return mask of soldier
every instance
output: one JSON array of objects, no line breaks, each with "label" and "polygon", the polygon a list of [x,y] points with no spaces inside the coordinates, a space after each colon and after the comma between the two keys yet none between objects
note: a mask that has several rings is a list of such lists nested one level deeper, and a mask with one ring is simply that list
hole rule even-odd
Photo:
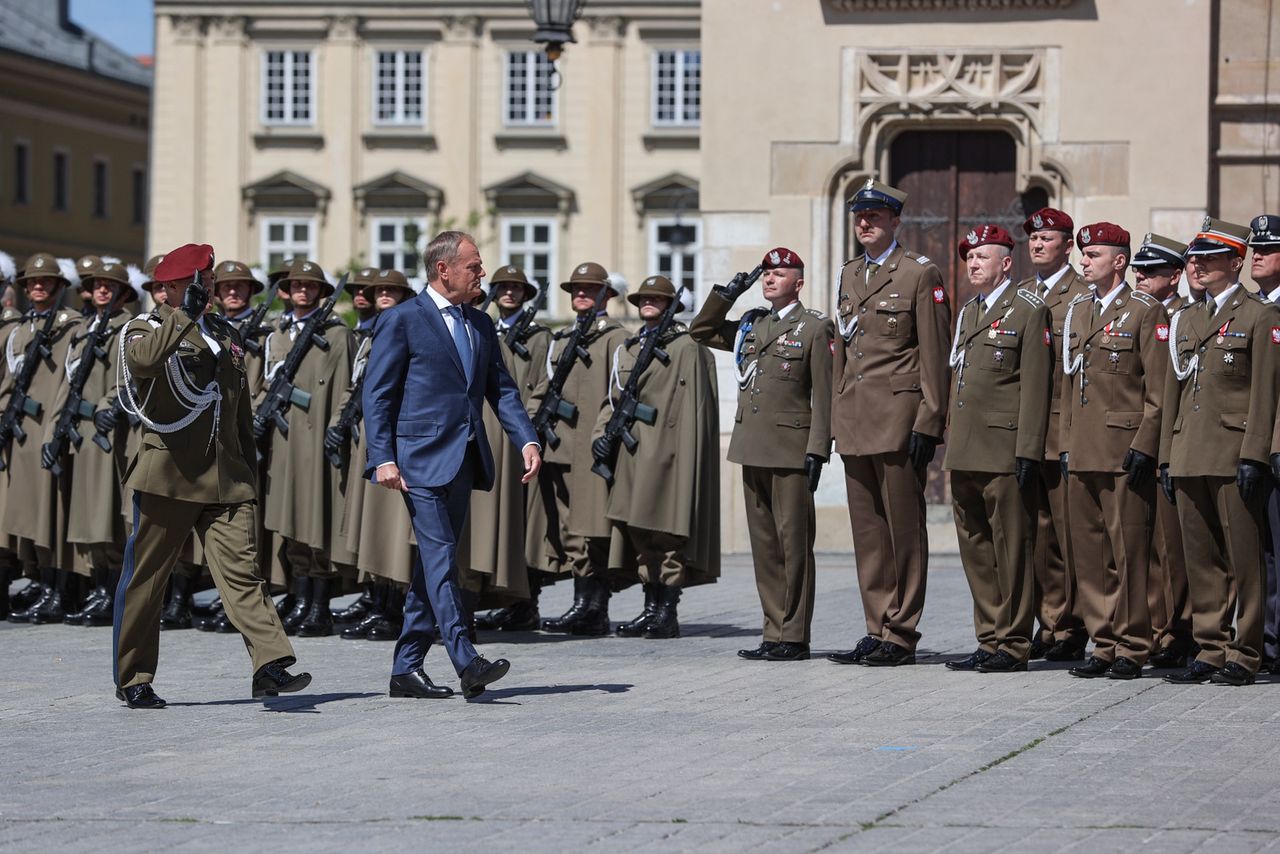
[{"label": "soldier", "polygon": [[733,353],[739,395],[727,460],[741,465],[746,514],[757,587],[763,613],[762,641],[757,648],[738,650],[738,656],[750,660],[793,661],[809,659],[815,583],[815,511],[813,495],[831,447],[830,417],[831,367],[834,327],[821,312],[805,308],[799,298],[804,285],[804,260],[790,250],[780,246],[768,252],[761,262],[763,295],[772,308],[752,308],[736,321],[726,320],[733,303],[751,286],[750,276],[739,273],[727,285],[716,286],[691,325],[691,338],[701,344]]},{"label": "soldier", "polygon": [[131,708],[160,709],[166,704],[152,689],[158,657],[159,617],[166,575],[192,530],[200,538],[228,617],[242,635],[255,669],[251,687],[254,698],[301,690],[310,683],[310,674],[287,672],[296,659],[261,578],[256,576],[252,502],[256,499],[252,421],[241,340],[231,325],[206,312],[214,257],[210,246],[189,244],[168,253],[153,274],[166,292],[167,302],[127,325],[119,343],[124,358],[120,390],[129,411],[143,421],[141,447],[125,472],[126,486],[133,491],[134,528],[125,553],[124,572],[116,595],[114,648],[116,696]]},{"label": "soldier", "polygon": [[[1147,664],[1156,669],[1173,669],[1185,667],[1187,654],[1191,646],[1191,610],[1181,530],[1175,505],[1163,500],[1156,500],[1154,529],[1150,558],[1148,603],[1152,629],[1152,651]],[[1188,303],[1177,291],[1185,264],[1185,244],[1160,235],[1148,233],[1130,265],[1135,275],[1136,289],[1156,298],[1170,315]]]},{"label": "soldier", "polygon": [[[1280,654],[1280,489],[1273,488],[1268,492],[1266,521],[1267,529],[1264,544],[1266,563],[1266,597],[1263,670],[1276,673]],[[1273,305],[1280,304],[1280,217],[1273,215],[1261,215],[1252,219],[1249,246],[1252,250],[1251,276],[1260,289],[1260,293]],[[1273,468],[1280,482],[1280,467],[1273,458]]]},{"label": "soldier", "polygon": [[373,293],[369,288],[380,271],[373,267],[364,267],[351,274],[345,289],[352,299],[352,304],[357,316],[357,322],[354,328],[358,341],[371,335],[378,311],[374,302]]},{"label": "soldier", "polygon": [[41,585],[40,599],[24,610],[9,614],[10,622],[29,623],[63,622],[72,572],[71,556],[66,546],[66,516],[70,473],[65,471],[60,478],[41,468],[42,434],[57,411],[53,409],[61,387],[66,383],[65,364],[73,336],[82,323],[78,313],[59,307],[63,289],[76,286],[79,280],[72,263],[63,264],[47,253],[31,255],[16,283],[25,289],[31,308],[5,339],[6,374],[1,398],[7,407],[16,391],[16,380],[25,362],[27,348],[52,315],[48,357],[41,358],[26,393],[32,404],[19,426],[26,435],[25,441],[15,435],[3,437],[4,470],[0,482],[17,500],[6,500],[0,528],[14,539],[19,560],[36,567]]},{"label": "soldier", "polygon": [[1192,606],[1193,639],[1201,649],[1189,668],[1164,678],[1178,684],[1209,682],[1238,686],[1252,684],[1262,660],[1266,597],[1263,551],[1266,482],[1280,380],[1280,310],[1239,284],[1250,229],[1208,217],[1187,250],[1189,274],[1208,292],[1210,299],[1179,310],[1170,321],[1171,369],[1167,377],[1160,458],[1162,488],[1179,509]]},{"label": "soldier", "polygon": [[924,494],[926,470],[943,435],[947,398],[947,353],[951,315],[941,274],[929,258],[906,250],[895,238],[907,194],[870,179],[850,203],[863,256],[846,264],[840,278],[838,320],[842,342],[835,352],[832,427],[836,449],[844,461],[849,511],[867,634],[852,650],[827,656],[833,663],[887,666],[913,664],[920,634],[916,629],[925,601],[928,552]]},{"label": "soldier", "polygon": [[[285,632],[306,637],[332,635],[333,617],[328,603],[337,592],[336,581],[349,553],[341,534],[340,515],[345,502],[340,475],[328,464],[324,452],[325,432],[338,412],[340,399],[350,380],[355,347],[352,333],[339,318],[330,317],[318,332],[328,344],[327,349],[311,346],[294,378],[294,385],[311,396],[307,409],[291,406],[286,416],[289,426],[288,437],[273,428],[270,432],[270,460],[265,502],[265,527],[283,539],[283,549],[295,580],[296,605],[284,618]],[[295,345],[295,340],[310,315],[335,291],[318,264],[296,259],[286,276],[292,308],[287,328],[274,331],[267,339],[265,380],[268,385]]]},{"label": "soldier", "polygon": [[[23,610],[38,600],[41,589],[38,583],[34,581],[17,592],[11,601],[9,594],[10,583],[20,576],[20,567],[14,550],[7,536],[0,536],[0,619],[6,619],[12,610]],[[0,309],[0,335],[7,336],[10,327],[20,319],[21,315],[13,306],[13,284],[17,275],[17,268],[13,256],[0,251],[0,286],[6,298]],[[8,492],[0,484],[0,519]],[[7,364],[0,359],[0,389],[7,373]]]},{"label": "soldier", "polygon": [[[73,545],[79,560],[90,567],[94,588],[81,611],[66,616],[69,625],[111,626],[114,594],[120,578],[126,533],[122,511],[125,501],[120,478],[127,462],[128,424],[116,407],[118,349],[116,345],[120,331],[132,317],[123,307],[140,299],[141,286],[135,287],[125,266],[89,255],[78,262],[82,290],[90,293],[96,314],[73,339],[66,364],[68,381],[78,370],[80,361],[90,359],[93,364],[78,397],[94,409],[79,428],[84,440],[98,435],[109,444],[105,454],[96,439],[65,448],[76,460],[70,468],[70,496],[66,540]],[[55,425],[69,401],[70,385],[64,381],[61,385],[42,440],[52,443]],[[42,450],[42,465],[49,470],[57,461],[58,448],[48,443]]]},{"label": "soldier", "polygon": [[[243,336],[246,331],[245,326],[253,313],[250,301],[266,289],[266,285],[255,272],[242,263],[230,260],[219,263],[215,271],[213,298],[221,310],[221,315]],[[250,398],[256,406],[265,391],[263,358],[247,349],[246,356]],[[264,334],[270,330],[264,328],[258,334]]]},{"label": "soldier", "polygon": [[1124,282],[1132,249],[1129,233],[1113,223],[1101,222],[1082,227],[1077,237],[1083,275],[1092,292],[1075,297],[1069,306],[1063,333],[1063,357],[1067,381],[1063,386],[1060,447],[1067,472],[1072,534],[1070,567],[1094,650],[1087,662],[1070,670],[1072,676],[1086,678],[1138,679],[1151,649],[1152,636],[1148,602],[1148,575],[1162,401],[1168,356],[1168,315],[1158,299],[1132,289]]},{"label": "soldier", "polygon": [[1088,638],[1075,593],[1075,583],[1069,572],[1070,529],[1067,489],[1060,462],[1060,424],[1063,366],[1061,361],[1063,325],[1069,302],[1088,290],[1085,282],[1068,261],[1073,247],[1074,225],[1070,215],[1048,206],[1029,216],[1022,226],[1028,237],[1028,248],[1035,275],[1017,284],[1045,300],[1051,319],[1053,367],[1053,391],[1043,464],[1040,471],[1034,555],[1039,631],[1032,645],[1031,659],[1045,658],[1052,661],[1083,660]]},{"label": "soldier", "polygon": [[[546,461],[537,484],[548,516],[541,559],[534,564],[554,573],[572,572],[574,580],[574,602],[562,616],[542,621],[543,631],[596,637],[610,632],[608,602],[610,597],[609,556],[612,525],[606,514],[607,484],[592,472],[591,436],[596,414],[608,394],[611,355],[628,337],[621,324],[607,316],[607,297],[598,311],[597,321],[584,344],[589,357],[576,363],[561,392],[563,399],[577,407],[576,418],[556,425],[560,445],[546,448]],[[561,288],[571,294],[573,310],[578,314],[593,311],[600,291],[605,288],[612,297],[619,296],[603,266],[593,262],[580,263]],[[564,353],[564,341],[556,341],[549,350],[548,376]]]},{"label": "soldier", "polygon": [[1049,315],[1045,301],[1028,290],[1016,290],[1011,281],[1013,237],[1001,226],[988,225],[973,229],[959,245],[959,255],[966,263],[970,283],[979,293],[961,309],[949,360],[954,372],[949,441],[943,466],[951,472],[953,507],[962,561],[974,602],[974,624],[979,646],[969,657],[945,664],[950,670],[1004,673],[1027,670],[1035,615],[1033,553],[1033,529],[1037,501],[1036,478],[1040,472],[1049,413],[1053,363]]}]

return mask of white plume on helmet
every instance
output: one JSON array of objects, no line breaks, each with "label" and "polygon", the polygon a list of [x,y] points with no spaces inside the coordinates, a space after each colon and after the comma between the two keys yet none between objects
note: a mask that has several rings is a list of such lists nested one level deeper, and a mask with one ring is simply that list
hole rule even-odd
[{"label": "white plume on helmet", "polygon": [[17,271],[15,259],[6,252],[0,251],[0,281],[7,281],[11,282],[15,280]]},{"label": "white plume on helmet", "polygon": [[415,294],[421,294],[426,285],[425,281],[422,277],[416,276],[407,278],[408,284]]},{"label": "white plume on helmet", "polygon": [[60,273],[68,282],[72,289],[78,288],[81,283],[81,279],[76,270],[76,263],[72,259],[66,258],[57,258],[57,263]]},{"label": "white plume on helmet", "polygon": [[255,266],[250,269],[250,272],[254,279],[261,284],[264,289],[268,289],[270,285],[269,278],[266,271],[261,267]]},{"label": "white plume on helmet", "polygon": [[146,292],[145,286],[149,280],[139,267],[132,264],[126,265],[126,272],[130,286],[134,291],[139,301]]},{"label": "white plume on helmet", "polygon": [[619,298],[625,298],[629,289],[629,285],[625,277],[620,273],[614,272],[610,272],[607,277],[609,287],[613,289]]},{"label": "white plume on helmet", "polygon": [[113,256],[105,255],[100,257],[100,261],[104,263],[110,263],[121,264],[122,262],[120,258]]}]

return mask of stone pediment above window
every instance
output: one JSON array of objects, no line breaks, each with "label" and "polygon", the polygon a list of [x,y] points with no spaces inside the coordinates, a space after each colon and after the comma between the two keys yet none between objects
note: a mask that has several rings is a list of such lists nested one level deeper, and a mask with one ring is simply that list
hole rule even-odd
[{"label": "stone pediment above window", "polygon": [[653,212],[690,211],[697,211],[700,205],[699,184],[697,180],[680,173],[672,173],[634,188],[631,192],[637,214],[643,216]]},{"label": "stone pediment above window", "polygon": [[545,211],[567,215],[576,209],[576,197],[572,189],[532,172],[524,172],[509,179],[490,185],[484,189],[487,205],[492,209],[502,211]]},{"label": "stone pediment above window", "polygon": [[823,0],[824,5],[839,13],[860,12],[924,12],[947,11],[998,11],[1054,9],[1064,9],[1074,4],[1077,0]]},{"label": "stone pediment above window", "polygon": [[354,189],[354,197],[358,208],[362,213],[369,210],[398,210],[437,214],[442,207],[444,194],[442,189],[430,183],[413,177],[397,170],[357,185]]},{"label": "stone pediment above window", "polygon": [[323,213],[331,196],[330,191],[325,187],[292,171],[282,170],[242,188],[242,197],[251,212],[265,209],[314,210]]}]

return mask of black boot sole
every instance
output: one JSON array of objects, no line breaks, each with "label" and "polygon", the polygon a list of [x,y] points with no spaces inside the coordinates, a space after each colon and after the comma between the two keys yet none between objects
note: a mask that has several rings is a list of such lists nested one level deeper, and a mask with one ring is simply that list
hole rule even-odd
[{"label": "black boot sole", "polygon": [[267,687],[261,686],[255,683],[252,688],[252,698],[257,698],[277,696],[282,693],[292,693],[300,691],[309,686],[312,680],[311,673],[302,673],[294,676],[292,680],[284,685]]}]

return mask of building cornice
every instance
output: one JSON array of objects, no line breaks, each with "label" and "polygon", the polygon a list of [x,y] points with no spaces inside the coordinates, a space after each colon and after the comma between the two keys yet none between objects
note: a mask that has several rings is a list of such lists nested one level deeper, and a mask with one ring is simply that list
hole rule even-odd
[{"label": "building cornice", "polygon": [[1074,4],[1077,0],[824,0],[825,4],[835,11],[843,13],[860,12],[905,12],[1039,10],[1063,9]]}]

